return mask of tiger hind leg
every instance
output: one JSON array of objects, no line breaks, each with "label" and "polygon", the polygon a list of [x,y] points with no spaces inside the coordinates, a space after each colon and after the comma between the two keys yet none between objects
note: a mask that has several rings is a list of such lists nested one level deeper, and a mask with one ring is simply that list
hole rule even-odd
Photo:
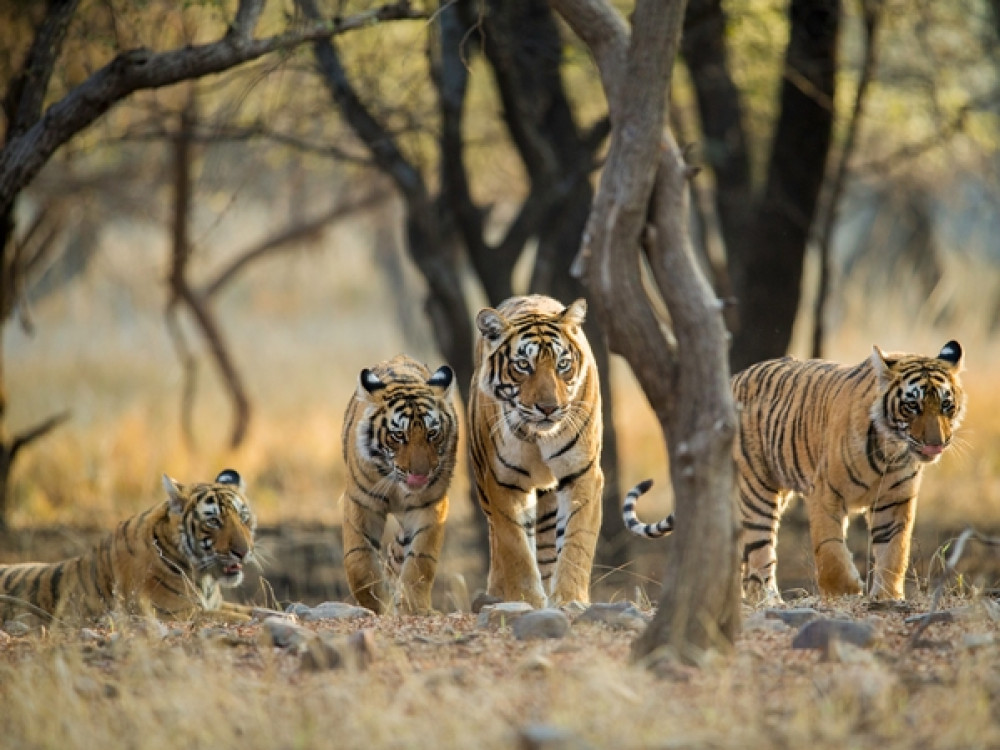
[{"label": "tiger hind leg", "polygon": [[742,529],[741,536],[743,576],[743,598],[753,606],[781,604],[782,600],[777,584],[776,570],[777,564],[776,543],[781,516],[788,502],[789,495],[771,490],[755,492],[742,475],[738,480]]}]

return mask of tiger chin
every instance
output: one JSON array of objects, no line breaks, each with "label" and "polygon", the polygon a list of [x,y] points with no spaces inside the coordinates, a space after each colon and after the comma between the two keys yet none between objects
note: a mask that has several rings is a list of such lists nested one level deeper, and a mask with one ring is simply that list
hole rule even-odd
[{"label": "tiger chin", "polygon": [[[875,346],[870,357],[853,366],[818,360],[775,359],[755,364],[732,377],[733,394],[739,410],[739,428],[734,444],[739,505],[742,521],[743,589],[750,603],[781,603],[776,581],[776,540],[781,516],[794,493],[802,496],[806,505],[820,593],[825,597],[862,594],[864,587],[845,542],[849,515],[870,510],[869,530],[874,559],[870,596],[875,599],[903,599],[922,470],[939,459],[952,444],[965,412],[966,398],[959,377],[965,357],[959,342],[950,340],[935,357],[885,352]],[[643,524],[635,515],[635,501],[649,486],[644,482],[627,494],[623,514],[627,529],[642,536],[655,537],[673,530],[672,516],[656,524]]]},{"label": "tiger chin", "polygon": [[220,587],[234,587],[242,583],[244,566],[253,560],[256,521],[245,494],[242,478],[236,471],[227,468],[211,483],[181,484],[164,474],[165,500],[122,523],[90,551],[78,557],[53,563],[26,563],[0,566],[0,622],[28,614],[59,623],[95,620],[117,611],[171,620],[249,621],[252,608],[223,601]]},{"label": "tiger chin", "polygon": [[[426,366],[403,354],[361,371],[356,389],[349,402],[344,419],[343,450],[349,480],[342,499],[344,564],[351,592],[359,604],[377,613],[431,614],[431,594],[442,546],[449,505],[447,493],[453,475],[457,450],[458,421],[453,403],[454,373],[447,364],[432,373]],[[381,543],[387,519],[391,513],[401,527],[390,549],[383,551]]]},{"label": "tiger chin", "polygon": [[602,419],[598,370],[583,330],[587,302],[581,298],[566,306],[548,296],[511,297],[495,309],[485,308],[476,315],[478,332],[469,413],[471,454],[478,500],[488,520],[490,551],[488,594],[509,601],[525,601],[536,607],[589,601],[590,576],[601,520],[601,501],[604,479],[600,466]]}]

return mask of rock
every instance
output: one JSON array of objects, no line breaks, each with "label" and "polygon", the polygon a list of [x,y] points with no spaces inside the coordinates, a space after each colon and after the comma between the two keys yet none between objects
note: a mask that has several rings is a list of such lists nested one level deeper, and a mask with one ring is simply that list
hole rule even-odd
[{"label": "rock", "polygon": [[347,637],[337,636],[330,633],[321,633],[309,638],[301,649],[302,653],[301,668],[308,671],[320,671],[344,668],[364,670],[374,661],[376,653],[374,633],[373,629],[364,629],[354,633]]},{"label": "rock", "polygon": [[342,602],[325,602],[303,612],[294,612],[304,621],[335,620],[360,619],[375,616],[374,612],[366,608]]},{"label": "rock", "polygon": [[791,627],[800,627],[806,623],[820,617],[820,613],[815,609],[807,607],[783,609],[770,608],[765,610],[764,614],[767,619],[775,619],[780,621]]},{"label": "rock", "polygon": [[528,640],[553,638],[562,638],[568,633],[570,626],[569,618],[561,611],[557,609],[546,608],[525,613],[516,619],[512,626],[513,634],[517,640]]},{"label": "rock", "polygon": [[994,645],[996,641],[994,633],[989,632],[984,633],[968,633],[962,636],[962,646],[968,650],[976,650]]},{"label": "rock", "polygon": [[9,620],[3,623],[3,630],[8,634],[16,637],[26,635],[34,630],[31,625],[20,620]]},{"label": "rock", "polygon": [[545,724],[532,724],[520,728],[518,735],[518,747],[522,750],[586,750],[590,746],[569,730]]},{"label": "rock", "polygon": [[288,617],[280,616],[272,616],[265,619],[259,632],[259,638],[263,645],[284,649],[301,647],[312,634],[306,629],[298,625]]},{"label": "rock", "polygon": [[647,623],[645,616],[633,605],[628,602],[617,602],[615,603],[595,603],[586,608],[574,621],[574,627],[579,623],[599,623],[616,629],[629,630],[638,632],[644,629]]},{"label": "rock", "polygon": [[353,658],[353,665],[360,669],[365,669],[375,661],[377,654],[375,635],[375,631],[371,628],[365,628],[351,634],[347,640],[348,647]]},{"label": "rock", "polygon": [[753,613],[745,619],[742,625],[743,632],[763,631],[766,632],[782,632],[789,629],[789,625],[782,620],[770,618],[762,611],[758,611]]},{"label": "rock", "polygon": [[534,611],[533,607],[525,602],[500,602],[485,605],[481,608],[477,622],[477,628],[498,628],[511,625],[517,619],[526,613]]},{"label": "rock", "polygon": [[285,609],[285,614],[290,614],[301,618],[305,614],[311,611],[313,609],[306,604],[299,602],[295,602],[288,605]]},{"label": "rock", "polygon": [[875,637],[875,630],[870,624],[857,622],[849,620],[825,619],[817,619],[807,623],[799,630],[792,643],[792,649],[819,649],[829,654],[831,642],[836,641],[864,648],[868,647],[874,643]]},{"label": "rock", "polygon": [[484,607],[501,603],[502,599],[496,596],[490,595],[484,592],[479,592],[473,600],[471,606],[471,611],[476,614],[479,614]]},{"label": "rock", "polygon": [[321,671],[341,668],[345,666],[346,659],[343,646],[326,634],[308,639],[304,646],[301,661],[301,669],[308,671]]}]

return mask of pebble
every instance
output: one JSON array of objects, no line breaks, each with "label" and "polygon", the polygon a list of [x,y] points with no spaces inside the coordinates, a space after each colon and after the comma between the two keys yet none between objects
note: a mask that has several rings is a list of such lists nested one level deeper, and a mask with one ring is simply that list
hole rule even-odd
[{"label": "pebble", "polygon": [[477,621],[477,628],[497,628],[510,625],[518,618],[529,612],[534,611],[533,607],[525,602],[500,602],[486,605],[481,608]]},{"label": "pebble", "polygon": [[374,616],[374,612],[366,608],[342,602],[325,602],[312,608],[308,608],[303,612],[297,611],[293,612],[304,621],[337,620],[359,619]]},{"label": "pebble", "polygon": [[518,640],[553,639],[562,638],[568,633],[570,626],[569,618],[559,609],[547,608],[525,613],[516,619],[512,626],[514,636]]},{"label": "pebble", "polygon": [[801,607],[797,608],[781,609],[772,608],[766,609],[764,613],[766,618],[779,620],[789,626],[798,628],[807,623],[820,617],[820,613],[815,609],[808,607]]},{"label": "pebble", "polygon": [[637,631],[643,630],[647,624],[647,619],[635,606],[628,602],[616,602],[614,603],[595,603],[586,608],[574,621],[574,626],[579,623],[599,623],[615,629]]},{"label": "pebble", "polygon": [[283,649],[290,648],[298,648],[311,636],[310,631],[296,624],[290,618],[284,617],[272,616],[264,619],[260,633],[260,639],[265,646],[272,646]]},{"label": "pebble", "polygon": [[873,645],[875,638],[875,630],[870,624],[857,622],[849,620],[825,619],[817,619],[806,623],[798,632],[792,642],[792,649],[817,649],[829,651],[831,642],[837,641],[864,648]]}]

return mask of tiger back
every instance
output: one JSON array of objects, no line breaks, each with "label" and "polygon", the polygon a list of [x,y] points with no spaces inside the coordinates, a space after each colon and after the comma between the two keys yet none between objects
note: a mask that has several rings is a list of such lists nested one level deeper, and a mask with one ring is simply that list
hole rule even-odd
[{"label": "tiger back", "polygon": [[167,497],[163,502],[125,521],[90,551],[77,557],[53,563],[26,563],[0,566],[0,622],[26,615],[36,615],[47,621],[69,622],[99,618],[116,610],[182,621],[198,617],[224,621],[249,620],[250,607],[223,602],[220,587],[236,587],[243,579],[243,565],[253,560],[255,522],[238,472],[225,469],[214,482],[183,485],[164,475],[163,482]]},{"label": "tiger back", "polygon": [[602,422],[599,376],[593,354],[582,329],[587,302],[580,298],[567,307],[550,297],[533,295],[508,299],[495,309],[485,308],[478,313],[475,365],[470,397],[470,444],[478,501],[488,520],[490,547],[488,594],[510,601],[525,601],[535,606],[589,600],[590,574],[601,522],[601,498],[604,480],[600,465]]},{"label": "tiger back", "polygon": [[[776,540],[781,517],[792,495],[801,494],[806,505],[819,589],[824,596],[862,593],[863,586],[845,541],[849,514],[870,511],[869,529],[874,558],[870,595],[877,599],[902,599],[905,595],[905,577],[923,467],[936,461],[952,443],[965,411],[965,396],[959,377],[964,362],[960,343],[950,340],[935,357],[907,354],[886,354],[875,346],[870,357],[853,367],[822,360],[798,360],[788,357],[758,363],[735,375],[731,383],[739,414],[739,427],[734,444],[742,538],[744,595],[753,602],[781,602],[776,580]],[[645,536],[656,536],[653,525],[642,524],[634,516],[635,499],[644,491],[637,486],[626,498],[625,519],[628,529]]]},{"label": "tiger back", "polygon": [[[453,403],[454,373],[446,364],[432,374],[426,366],[403,354],[361,372],[357,387],[348,404],[343,427],[343,453],[349,480],[343,496],[343,535],[344,563],[351,591],[358,603],[380,614],[392,609],[400,613],[430,613],[431,594],[442,546],[449,504],[447,494],[456,461],[458,422]],[[399,556],[398,581],[389,583],[381,540],[390,513],[401,525],[396,544]]]}]

